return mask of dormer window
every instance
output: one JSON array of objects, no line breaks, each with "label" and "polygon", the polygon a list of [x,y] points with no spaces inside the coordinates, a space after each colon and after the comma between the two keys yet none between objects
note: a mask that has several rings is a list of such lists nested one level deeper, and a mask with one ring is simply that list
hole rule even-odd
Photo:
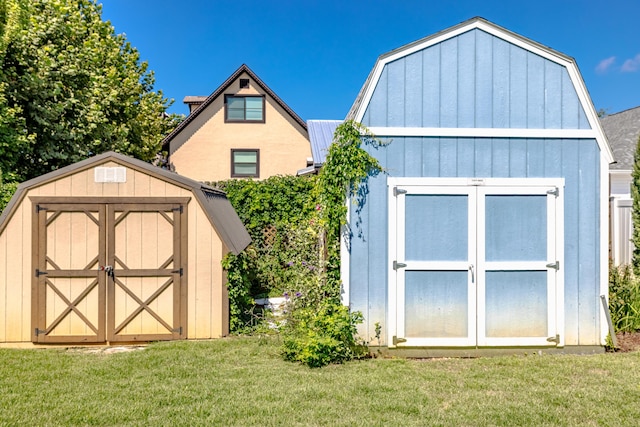
[{"label": "dormer window", "polygon": [[252,122],[263,123],[265,122],[264,109],[265,101],[264,96],[251,96],[225,95],[225,122]]}]

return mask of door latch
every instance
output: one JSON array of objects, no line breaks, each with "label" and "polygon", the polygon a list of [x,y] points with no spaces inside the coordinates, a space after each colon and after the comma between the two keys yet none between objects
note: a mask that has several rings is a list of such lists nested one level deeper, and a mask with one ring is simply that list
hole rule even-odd
[{"label": "door latch", "polygon": [[101,271],[105,271],[107,277],[111,277],[114,281],[115,279],[115,275],[113,266],[109,265],[105,265],[107,266],[100,266],[99,269]]}]

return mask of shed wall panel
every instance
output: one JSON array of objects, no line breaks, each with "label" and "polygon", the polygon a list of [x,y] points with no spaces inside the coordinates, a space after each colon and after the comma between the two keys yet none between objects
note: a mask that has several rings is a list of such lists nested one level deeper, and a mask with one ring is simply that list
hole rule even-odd
[{"label": "shed wall panel", "polygon": [[[591,139],[562,140],[558,139],[539,139],[475,138],[394,137],[392,143],[382,148],[368,150],[388,172],[389,176],[412,176],[417,167],[411,157],[417,150],[416,145],[421,144],[424,161],[421,171],[423,177],[457,176],[462,177],[565,177],[564,235],[565,245],[564,261],[565,301],[565,345],[599,345],[599,307],[598,303],[600,276],[599,230],[599,149],[596,141]],[[381,318],[380,306],[387,308],[387,262],[379,254],[388,254],[387,229],[387,177],[383,175],[370,179],[367,201],[359,213],[351,208],[350,223],[360,222],[359,232],[354,234],[351,243],[350,274],[351,301],[353,308],[364,312],[366,324],[359,329],[363,336],[370,337]]]}]

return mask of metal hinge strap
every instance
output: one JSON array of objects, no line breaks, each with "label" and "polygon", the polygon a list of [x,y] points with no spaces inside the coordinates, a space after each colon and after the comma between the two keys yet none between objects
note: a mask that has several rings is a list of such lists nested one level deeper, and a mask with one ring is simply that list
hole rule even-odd
[{"label": "metal hinge strap", "polygon": [[36,213],[40,213],[38,212],[43,211],[49,210],[45,207],[41,207],[38,203],[35,207],[36,211]]},{"label": "metal hinge strap", "polygon": [[40,330],[39,328],[35,328],[35,335],[37,336],[41,334],[46,334],[46,330]]},{"label": "metal hinge strap", "polygon": [[400,263],[394,260],[393,263],[393,268],[394,270],[398,270],[399,268],[403,268],[407,266],[406,264],[402,263]]},{"label": "metal hinge strap", "polygon": [[38,277],[42,275],[47,275],[48,273],[49,272],[43,271],[38,270],[40,269],[35,269],[35,276]]},{"label": "metal hinge strap", "polygon": [[560,188],[556,187],[552,190],[549,190],[548,189],[547,194],[554,195],[556,197],[560,196],[559,195],[559,189]]},{"label": "metal hinge strap", "polygon": [[172,271],[173,274],[178,273],[181,277],[183,274],[183,269],[182,267],[180,268]]},{"label": "metal hinge strap", "polygon": [[547,340],[549,342],[555,342],[557,344],[561,343],[560,342],[560,338],[559,334],[557,334],[553,337],[548,337]]},{"label": "metal hinge strap", "polygon": [[407,192],[407,190],[396,187],[393,188],[393,193],[396,197],[400,194],[406,194]]},{"label": "metal hinge strap", "polygon": [[181,326],[177,328],[172,330],[172,332],[177,333],[180,335],[182,335],[182,330],[183,330],[182,326]]},{"label": "metal hinge strap", "polygon": [[179,211],[179,213],[183,214],[183,207],[181,204],[180,206],[172,209],[172,211]]},{"label": "metal hinge strap", "polygon": [[394,346],[398,344],[399,343],[403,343],[407,341],[405,338],[398,338],[397,336],[393,336],[392,341]]},{"label": "metal hinge strap", "polygon": [[560,265],[559,261],[556,261],[553,263],[546,264],[546,267],[549,268],[554,268],[555,270],[559,270],[560,266]]}]

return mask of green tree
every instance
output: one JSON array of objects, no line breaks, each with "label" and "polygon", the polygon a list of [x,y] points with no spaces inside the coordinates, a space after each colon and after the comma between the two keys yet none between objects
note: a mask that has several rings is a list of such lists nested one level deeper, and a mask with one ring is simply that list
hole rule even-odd
[{"label": "green tree", "polygon": [[6,45],[2,51],[0,77],[0,168],[5,176],[22,180],[31,178],[111,149],[150,162],[161,149],[161,139],[176,123],[178,117],[165,115],[170,103],[160,91],[153,92],[154,77],[146,62],[141,62],[139,52],[127,42],[124,35],[117,35],[110,23],[102,21],[101,6],[92,0],[33,0],[23,3],[16,0],[3,0],[5,29],[2,40]]},{"label": "green tree", "polygon": [[633,228],[632,241],[635,246],[632,257],[632,263],[634,272],[637,277],[640,277],[640,137],[636,145],[636,150],[634,154],[634,162],[632,174],[631,193],[633,201],[632,206],[632,216]]}]

